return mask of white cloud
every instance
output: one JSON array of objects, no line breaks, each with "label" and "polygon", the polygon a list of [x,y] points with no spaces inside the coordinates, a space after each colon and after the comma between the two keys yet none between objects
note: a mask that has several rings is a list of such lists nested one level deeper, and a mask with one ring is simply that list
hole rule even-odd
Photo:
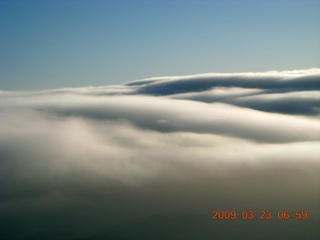
[{"label": "white cloud", "polygon": [[[13,239],[28,237],[35,239],[42,239],[44,232],[51,232],[52,239],[64,237],[74,239],[97,234],[118,235],[126,239],[125,233],[138,234],[147,230],[138,224],[141,219],[154,215],[174,217],[175,212],[188,213],[195,222],[184,231],[204,238],[213,231],[221,237],[225,229],[237,231],[230,227],[221,228],[210,225],[210,214],[212,209],[282,209],[308,209],[311,215],[308,224],[297,226],[295,234],[297,238],[303,236],[306,230],[315,232],[318,228],[315,215],[319,212],[320,183],[320,129],[318,93],[319,79],[319,69],[301,71],[234,74],[221,74],[227,78],[217,81],[218,75],[199,75],[159,80],[172,84],[174,94],[161,96],[157,81],[127,86],[52,90],[24,93],[0,92],[0,200],[1,222],[6,226],[4,232]],[[295,111],[290,101],[303,101],[302,107],[316,109],[312,112]],[[147,91],[148,96],[137,94],[141,89],[153,84],[153,89],[157,96]],[[200,229],[195,226],[197,217],[207,219]],[[276,84],[284,78],[288,87],[279,89]],[[196,89],[199,80],[210,88]],[[251,230],[257,237],[261,231],[257,228]],[[54,225],[61,229],[67,226],[64,231],[54,231]],[[266,231],[266,237],[273,237],[272,231]],[[283,229],[290,230],[294,226],[290,223]],[[164,223],[158,219],[154,221],[159,226]],[[251,81],[255,87],[244,86]],[[229,86],[222,84],[224,80],[229,81]],[[111,226],[118,230],[108,232]]]}]

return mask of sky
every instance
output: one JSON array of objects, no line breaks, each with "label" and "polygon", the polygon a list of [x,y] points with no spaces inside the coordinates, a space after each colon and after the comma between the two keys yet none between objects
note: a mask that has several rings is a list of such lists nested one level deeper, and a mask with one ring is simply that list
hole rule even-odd
[{"label": "sky", "polygon": [[0,0],[0,66],[0,90],[30,90],[67,87],[98,86],[124,83],[133,80],[162,76],[193,74],[211,72],[255,72],[260,71],[306,69],[319,66],[320,60],[320,2],[315,0],[291,1],[281,0],[259,1],[249,0],[231,1],[177,1],[144,1],[140,0],[128,1],[72,1],[32,1],[12,1]]}]

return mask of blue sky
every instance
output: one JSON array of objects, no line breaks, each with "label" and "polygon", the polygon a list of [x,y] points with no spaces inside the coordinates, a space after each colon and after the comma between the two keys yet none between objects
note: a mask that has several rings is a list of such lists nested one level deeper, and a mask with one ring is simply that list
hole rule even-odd
[{"label": "blue sky", "polygon": [[305,0],[281,1],[177,1],[13,1],[2,1],[0,3],[0,90],[24,90],[65,87],[94,86],[125,83],[132,80],[155,76],[180,75],[210,72],[236,72],[305,69],[320,66],[320,1]]}]

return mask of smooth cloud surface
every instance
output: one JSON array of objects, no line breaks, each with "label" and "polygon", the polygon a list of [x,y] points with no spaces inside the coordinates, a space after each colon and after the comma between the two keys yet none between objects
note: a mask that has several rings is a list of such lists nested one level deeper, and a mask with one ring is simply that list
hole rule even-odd
[{"label": "smooth cloud surface", "polygon": [[[189,76],[153,78],[130,82],[120,86],[93,87],[60,89],[32,92],[0,92],[0,183],[1,239],[196,239],[319,239],[320,203],[320,69],[259,73],[205,74]],[[243,209],[253,209],[259,217],[259,210],[270,209],[275,214],[271,220],[211,220],[213,209],[236,209],[240,215]],[[303,209],[310,211],[307,220],[278,220],[276,212],[285,209],[292,211]]]}]

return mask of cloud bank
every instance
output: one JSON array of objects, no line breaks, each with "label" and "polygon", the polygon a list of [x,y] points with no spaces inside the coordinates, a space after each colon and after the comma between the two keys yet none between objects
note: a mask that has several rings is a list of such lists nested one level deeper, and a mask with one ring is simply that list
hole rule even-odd
[{"label": "cloud bank", "polygon": [[[268,239],[319,239],[320,207],[320,69],[278,72],[219,74],[206,74],[152,78],[130,82],[124,85],[59,89],[30,92],[0,92],[0,205],[1,239],[69,239],[73,240],[96,239]],[[213,209],[236,209],[240,214],[243,209],[254,209],[258,215],[261,209],[271,209],[274,213],[272,220],[211,220]],[[308,209],[309,217],[305,220],[277,220],[276,211],[283,209],[295,210]]]}]

